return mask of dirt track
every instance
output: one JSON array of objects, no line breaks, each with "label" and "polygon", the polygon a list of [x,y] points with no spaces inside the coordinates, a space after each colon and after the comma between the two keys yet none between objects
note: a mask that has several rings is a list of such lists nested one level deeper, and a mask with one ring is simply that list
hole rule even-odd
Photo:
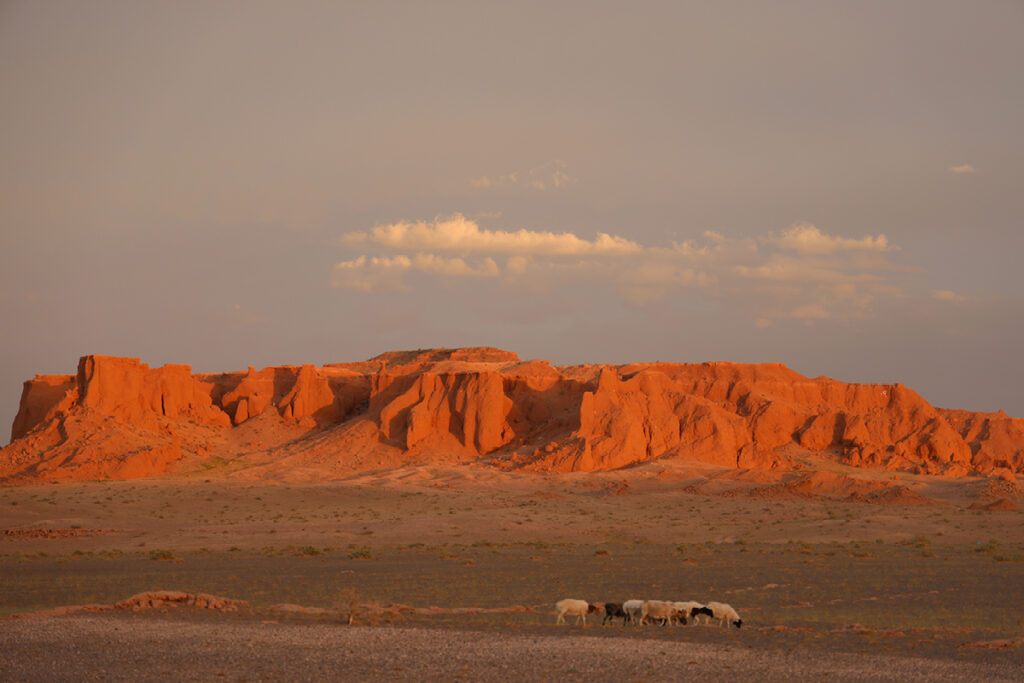
[{"label": "dirt track", "polygon": [[1020,680],[1021,668],[1009,663],[980,664],[902,657],[832,653],[822,651],[749,649],[738,639],[735,645],[713,645],[638,639],[630,636],[590,635],[578,628],[566,627],[557,635],[528,635],[430,628],[350,627],[330,623],[292,624],[242,620],[219,614],[194,619],[182,612],[171,617],[117,613],[96,615],[23,619],[0,622],[0,678],[15,681],[90,680],[419,680],[561,680],[569,676],[673,681],[698,675],[703,680],[747,678],[770,680]]}]

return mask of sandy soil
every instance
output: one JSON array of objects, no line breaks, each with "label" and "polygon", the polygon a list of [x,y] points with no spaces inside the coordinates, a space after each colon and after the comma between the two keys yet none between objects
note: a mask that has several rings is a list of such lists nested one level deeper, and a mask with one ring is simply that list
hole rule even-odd
[{"label": "sandy soil", "polygon": [[[944,542],[973,544],[994,538],[1010,542],[1024,541],[1020,511],[985,513],[967,509],[982,492],[998,484],[1012,491],[1018,486],[976,478],[944,478],[833,467],[837,476],[909,490],[926,504],[880,504],[844,502],[846,489],[803,497],[763,490],[787,475],[717,468],[650,465],[612,473],[553,475],[508,474],[481,467],[441,468],[424,466],[366,473],[330,483],[275,483],[203,478],[74,483],[0,489],[0,528],[13,533],[0,542],[0,552],[63,552],[164,547],[186,549],[253,548],[310,544],[334,546],[371,541],[381,544],[503,542],[597,542],[620,539],[686,543],[749,541],[810,543],[910,539],[920,535],[941,536]],[[52,530],[58,538],[45,537],[39,530]]]},{"label": "sandy soil", "polygon": [[570,676],[643,680],[676,680],[698,676],[703,680],[734,680],[739,677],[767,680],[963,680],[1018,681],[1021,670],[1012,663],[965,663],[921,658],[752,648],[740,642],[714,645],[646,640],[621,634],[601,638],[566,629],[559,635],[527,635],[446,629],[415,629],[384,627],[343,627],[331,624],[288,624],[242,621],[193,621],[176,618],[149,619],[130,614],[66,617],[0,623],[0,673],[6,680],[37,681],[98,679],[107,680],[451,680],[561,680]]},{"label": "sandy soil", "polygon": [[[647,466],[611,474],[543,476],[499,473],[481,468],[406,468],[320,484],[252,482],[204,478],[34,486],[0,489],[0,616],[74,604],[115,602],[140,591],[167,589],[198,591],[249,601],[251,608],[235,615],[185,608],[0,621],[1,677],[13,680],[68,678],[163,678],[168,670],[187,678],[336,678],[343,672],[376,679],[602,676],[629,661],[629,677],[656,681],[699,672],[717,679],[749,674],[768,679],[831,675],[852,679],[953,679],[982,670],[994,679],[1019,679],[1024,671],[1024,512],[970,510],[981,494],[992,496],[993,481],[883,474],[885,486],[903,487],[902,504],[845,501],[845,494],[873,476],[852,470],[807,494],[782,489],[802,473],[748,473],[733,470]],[[555,626],[550,604],[563,596],[598,601],[648,597],[729,601],[744,615],[744,628],[602,629]],[[335,613],[341,590],[376,605],[362,625],[343,626]],[[475,614],[450,610],[459,607],[509,608],[519,605],[529,610]],[[281,611],[281,602],[306,606],[306,612]],[[1014,490],[997,490],[1019,502]]]}]

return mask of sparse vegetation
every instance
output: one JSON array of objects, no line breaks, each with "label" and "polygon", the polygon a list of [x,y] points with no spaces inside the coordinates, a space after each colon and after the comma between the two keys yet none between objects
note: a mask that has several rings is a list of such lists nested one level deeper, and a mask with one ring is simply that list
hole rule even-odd
[{"label": "sparse vegetation", "polygon": [[373,555],[372,550],[368,547],[364,546],[364,547],[352,551],[347,555],[348,559],[359,560],[373,560]]}]

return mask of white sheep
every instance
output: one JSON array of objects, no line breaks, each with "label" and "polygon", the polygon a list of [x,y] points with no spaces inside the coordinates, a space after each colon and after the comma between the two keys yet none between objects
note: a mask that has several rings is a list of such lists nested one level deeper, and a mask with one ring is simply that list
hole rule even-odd
[{"label": "white sheep", "polygon": [[705,606],[712,611],[713,618],[720,620],[720,625],[725,626],[730,624],[734,625],[739,629],[742,625],[742,620],[735,609],[727,604],[716,602],[710,602]]},{"label": "white sheep", "polygon": [[685,625],[687,617],[692,618],[694,624],[698,624],[700,615],[704,614],[711,618],[712,611],[703,604],[695,601],[687,601],[683,602],[676,602],[672,604],[679,610],[683,616],[683,622]]},{"label": "white sheep", "polygon": [[565,623],[564,616],[569,615],[577,616],[577,624],[582,622],[585,627],[585,623],[586,614],[599,612],[599,607],[583,600],[573,599],[564,599],[557,602],[555,606],[558,613],[556,624]]},{"label": "white sheep", "polygon": [[679,611],[674,607],[674,603],[658,600],[643,601],[642,606],[640,624],[643,624],[647,618],[663,620],[663,624],[672,624],[679,615]]},{"label": "white sheep", "polygon": [[622,607],[628,616],[630,623],[639,624],[642,616],[642,612],[643,600],[635,599],[624,601]]},{"label": "white sheep", "polygon": [[694,602],[691,600],[687,602],[673,602],[672,605],[679,614],[680,621],[685,624],[688,617],[693,616],[689,611],[695,607],[703,607],[699,602]]}]

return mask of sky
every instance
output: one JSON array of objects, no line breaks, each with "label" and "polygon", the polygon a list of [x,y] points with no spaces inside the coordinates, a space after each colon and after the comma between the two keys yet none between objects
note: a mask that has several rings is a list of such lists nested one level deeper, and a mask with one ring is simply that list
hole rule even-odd
[{"label": "sky", "polygon": [[602,2],[38,2],[5,0],[0,12],[0,424],[11,424],[23,382],[36,374],[73,373],[82,354],[137,356],[151,366],[188,362],[196,372],[362,360],[387,350],[489,345],[559,364],[653,361],[781,362],[809,377],[906,384],[937,406],[1024,415],[1024,39],[1024,3],[1011,1]]}]

